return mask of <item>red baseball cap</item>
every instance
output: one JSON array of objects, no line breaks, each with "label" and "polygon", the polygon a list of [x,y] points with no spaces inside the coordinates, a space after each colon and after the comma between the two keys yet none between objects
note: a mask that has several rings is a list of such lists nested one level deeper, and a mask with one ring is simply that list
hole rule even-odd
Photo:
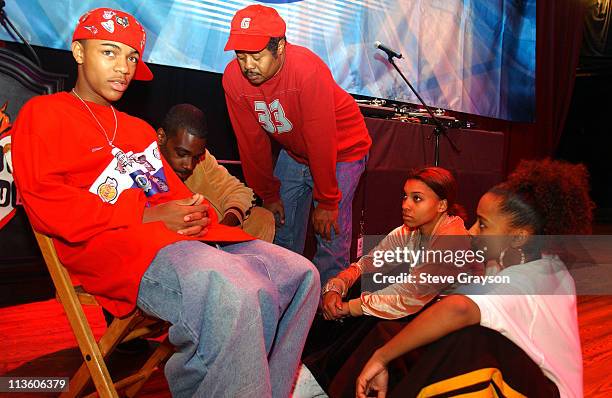
[{"label": "red baseball cap", "polygon": [[286,26],[285,22],[274,8],[258,5],[251,5],[243,9],[237,11],[232,20],[231,25],[230,35],[224,50],[255,51],[259,51],[265,48],[268,42],[271,37],[281,37],[285,35],[286,30]]},{"label": "red baseball cap", "polygon": [[151,80],[153,76],[152,72],[142,60],[146,42],[146,33],[142,25],[131,15],[122,11],[108,8],[98,8],[89,11],[80,17],[73,35],[72,41],[87,39],[110,40],[128,45],[138,51],[140,56],[134,76],[134,80]]}]

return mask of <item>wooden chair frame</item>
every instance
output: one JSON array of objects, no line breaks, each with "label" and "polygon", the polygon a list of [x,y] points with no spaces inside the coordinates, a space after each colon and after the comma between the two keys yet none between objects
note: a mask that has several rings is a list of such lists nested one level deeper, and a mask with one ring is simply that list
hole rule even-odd
[{"label": "wooden chair frame", "polygon": [[[93,333],[83,310],[82,304],[97,304],[94,297],[86,293],[77,293],[68,273],[58,257],[52,241],[49,237],[34,231],[35,236],[52,279],[59,299],[64,309],[79,346],[84,360],[77,372],[70,380],[69,391],[62,393],[60,397],[80,397],[91,378],[100,397],[119,397],[119,390],[123,396],[134,397],[152,373],[160,364],[165,362],[174,351],[167,337],[156,349],[139,371],[117,382],[113,382],[109,373],[105,360],[119,343],[128,341],[138,337],[158,336],[167,331],[168,323],[149,316],[137,309],[125,318],[115,318],[99,341],[95,340]],[[87,396],[95,396],[95,393]]]}]

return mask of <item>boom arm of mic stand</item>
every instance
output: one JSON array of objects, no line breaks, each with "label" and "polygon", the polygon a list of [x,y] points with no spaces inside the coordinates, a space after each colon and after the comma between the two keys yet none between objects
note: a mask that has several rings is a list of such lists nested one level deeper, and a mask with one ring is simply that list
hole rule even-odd
[{"label": "boom arm of mic stand", "polygon": [[447,133],[447,129],[434,114],[431,109],[425,102],[398,67],[394,61],[392,56],[388,56],[388,60],[399,74],[424,107],[430,116],[436,126],[434,129],[435,139],[435,157],[434,162],[435,166],[439,166],[439,137],[442,133],[449,142],[451,146],[456,152],[460,152],[459,148],[455,144],[450,138]]},{"label": "boom arm of mic stand", "polygon": [[34,49],[33,49],[29,43],[17,29],[10,20],[4,9],[6,4],[4,0],[0,0],[0,25],[4,26],[9,34],[13,37],[11,30],[15,33],[27,48],[30,52],[34,61],[38,67],[43,68],[40,60]]}]

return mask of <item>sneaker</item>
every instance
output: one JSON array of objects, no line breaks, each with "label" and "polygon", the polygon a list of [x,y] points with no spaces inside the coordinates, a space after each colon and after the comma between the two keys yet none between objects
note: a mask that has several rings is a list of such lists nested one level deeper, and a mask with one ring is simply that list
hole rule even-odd
[{"label": "sneaker", "polygon": [[298,371],[298,375],[295,383],[293,392],[290,398],[329,398],[325,391],[321,387],[307,367],[303,363]]}]

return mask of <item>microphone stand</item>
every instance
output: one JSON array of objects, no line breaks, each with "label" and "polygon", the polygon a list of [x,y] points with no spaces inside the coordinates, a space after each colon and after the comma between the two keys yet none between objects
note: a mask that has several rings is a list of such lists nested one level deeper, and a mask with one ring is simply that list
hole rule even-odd
[{"label": "microphone stand", "polygon": [[434,123],[436,127],[434,129],[433,134],[435,138],[435,146],[434,165],[439,167],[439,152],[440,150],[439,145],[440,139],[440,135],[444,134],[444,135],[451,145],[452,148],[458,153],[460,153],[460,150],[450,138],[448,135],[447,129],[434,114],[429,106],[425,102],[398,67],[394,61],[394,56],[388,53],[388,60],[399,74],[427,111]]}]

